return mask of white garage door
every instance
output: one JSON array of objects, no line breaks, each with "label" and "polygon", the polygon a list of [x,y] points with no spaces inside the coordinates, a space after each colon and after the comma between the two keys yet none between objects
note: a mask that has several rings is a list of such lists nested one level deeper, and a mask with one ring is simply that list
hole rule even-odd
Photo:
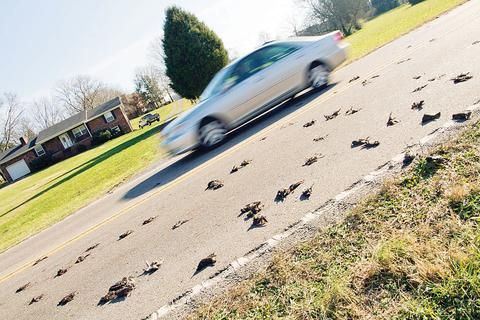
[{"label": "white garage door", "polygon": [[25,161],[23,159],[7,167],[6,169],[13,180],[16,180],[30,173],[30,170]]}]

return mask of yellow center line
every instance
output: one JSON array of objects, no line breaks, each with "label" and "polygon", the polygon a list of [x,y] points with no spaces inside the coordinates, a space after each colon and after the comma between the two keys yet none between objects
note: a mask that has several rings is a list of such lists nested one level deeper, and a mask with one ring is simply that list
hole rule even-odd
[{"label": "yellow center line", "polygon": [[[206,168],[233,154],[238,150],[256,140],[260,137],[299,117],[319,104],[329,100],[338,94],[344,92],[354,86],[359,84],[358,80],[344,86],[333,92],[327,92],[309,103],[310,104],[293,113],[282,121],[273,124],[269,127],[253,135],[249,138],[241,142],[199,166],[184,174],[172,181],[160,187],[155,191],[134,203],[120,210],[111,216],[100,222],[74,237],[66,241],[57,247],[40,256],[51,256],[77,241],[83,238],[96,230],[109,223],[164,191],[173,187]],[[407,53],[398,55],[389,62],[381,66],[360,79],[368,79],[372,76],[395,64],[402,58],[412,54],[428,44],[424,43],[410,48]],[[0,283],[1,283],[33,266],[33,263],[38,259],[33,259],[5,276],[0,277]]]}]

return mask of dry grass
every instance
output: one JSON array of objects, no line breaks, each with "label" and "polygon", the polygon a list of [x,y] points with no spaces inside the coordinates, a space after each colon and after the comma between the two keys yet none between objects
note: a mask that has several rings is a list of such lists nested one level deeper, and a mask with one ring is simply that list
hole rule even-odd
[{"label": "dry grass", "polygon": [[426,165],[425,159],[417,159],[409,170],[404,175],[386,182],[378,193],[360,204],[348,214],[344,222],[319,233],[315,238],[299,245],[290,251],[278,253],[267,268],[190,315],[189,319],[437,319],[478,319],[480,315],[480,236],[477,219],[480,215],[480,132],[480,124],[470,127],[458,140],[437,148],[434,153],[446,159],[446,163],[436,168]]}]

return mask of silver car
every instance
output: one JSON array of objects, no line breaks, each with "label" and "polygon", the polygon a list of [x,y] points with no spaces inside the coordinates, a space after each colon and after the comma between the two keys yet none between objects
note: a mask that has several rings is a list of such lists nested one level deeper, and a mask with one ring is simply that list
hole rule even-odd
[{"label": "silver car", "polygon": [[322,89],[328,85],[330,72],[346,60],[348,45],[342,41],[343,37],[342,33],[338,31],[319,37],[312,37],[296,38],[285,41],[272,42],[264,45],[253,52],[231,63],[217,73],[202,94],[197,105],[174,120],[162,130],[163,139],[162,146],[172,154],[179,154],[199,147],[204,148],[212,148],[222,143],[228,132],[270,108],[290,98],[309,87],[316,89]]}]

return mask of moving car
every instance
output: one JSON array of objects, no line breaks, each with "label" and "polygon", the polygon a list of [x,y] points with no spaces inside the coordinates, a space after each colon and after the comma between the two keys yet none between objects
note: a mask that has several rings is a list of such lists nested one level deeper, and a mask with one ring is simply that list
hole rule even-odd
[{"label": "moving car", "polygon": [[319,37],[305,37],[267,43],[253,52],[231,63],[217,73],[203,92],[197,105],[173,121],[162,131],[163,138],[162,146],[172,154],[179,154],[199,147],[204,148],[214,148],[223,142],[228,132],[256,116],[310,87],[317,90],[324,88],[328,85],[330,72],[346,60],[348,44],[343,42],[343,35],[339,30]]},{"label": "moving car", "polygon": [[145,115],[140,119],[139,123],[139,127],[141,130],[142,128],[148,125],[149,126],[154,122],[158,122],[160,121],[160,117],[158,113],[155,113],[153,114],[150,113]]}]

